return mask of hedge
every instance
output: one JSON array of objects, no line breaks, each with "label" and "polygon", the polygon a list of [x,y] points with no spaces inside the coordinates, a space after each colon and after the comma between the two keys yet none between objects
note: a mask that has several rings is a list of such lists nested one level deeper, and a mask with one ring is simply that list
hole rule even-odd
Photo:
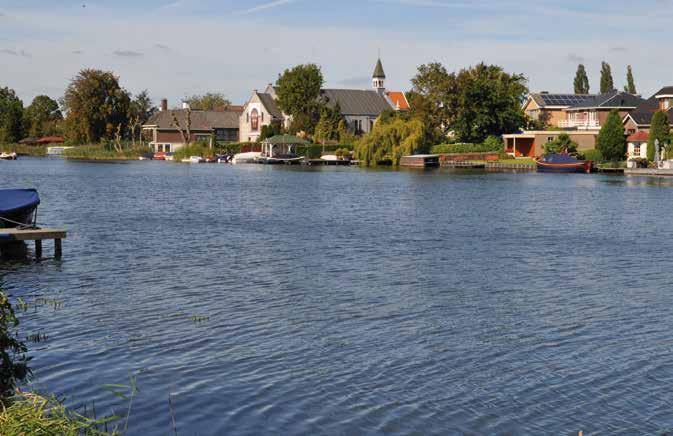
[{"label": "hedge", "polygon": [[430,152],[433,154],[465,153],[498,152],[502,150],[502,146],[495,147],[495,144],[484,143],[484,144],[461,143],[459,144],[442,144],[433,146]]}]

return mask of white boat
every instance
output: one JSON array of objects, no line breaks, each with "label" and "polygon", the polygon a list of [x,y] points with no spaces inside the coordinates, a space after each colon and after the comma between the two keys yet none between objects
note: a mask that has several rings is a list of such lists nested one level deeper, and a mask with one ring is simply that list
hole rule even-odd
[{"label": "white boat", "polygon": [[255,163],[258,158],[263,154],[260,152],[247,152],[243,153],[236,154],[232,160],[232,164],[238,164]]},{"label": "white boat", "polygon": [[204,163],[205,161],[205,159],[199,156],[192,156],[189,158],[185,158],[180,161],[183,163]]},{"label": "white boat", "polygon": [[17,155],[15,152],[9,153],[2,152],[1,154],[0,152],[0,160],[15,160],[17,159]]},{"label": "white boat", "polygon": [[337,156],[335,155],[324,155],[319,159],[327,161],[335,161],[339,160]]},{"label": "white boat", "polygon": [[50,146],[52,147],[47,147],[47,155],[50,156],[58,156],[62,155],[65,150],[73,148],[74,147],[68,146]]}]

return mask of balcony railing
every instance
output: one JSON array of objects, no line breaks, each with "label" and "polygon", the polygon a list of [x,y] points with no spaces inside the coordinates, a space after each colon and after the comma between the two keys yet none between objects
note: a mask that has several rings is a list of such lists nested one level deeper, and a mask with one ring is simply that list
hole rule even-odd
[{"label": "balcony railing", "polygon": [[599,120],[560,120],[557,127],[564,128],[591,129],[597,129],[601,128]]}]

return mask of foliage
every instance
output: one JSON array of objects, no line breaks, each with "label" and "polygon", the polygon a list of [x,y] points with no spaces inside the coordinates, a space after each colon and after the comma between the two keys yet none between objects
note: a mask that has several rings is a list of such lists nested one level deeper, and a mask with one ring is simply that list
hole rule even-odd
[{"label": "foliage", "polygon": [[15,144],[8,144],[0,145],[0,153],[4,152],[9,153],[15,152],[17,155],[30,156],[46,156],[47,152],[47,146],[41,145],[32,145],[13,143]]},{"label": "foliage", "polygon": [[651,122],[647,150],[647,157],[649,161],[654,161],[655,155],[655,141],[658,140],[661,147],[662,147],[670,143],[671,139],[670,129],[667,112],[658,111],[654,113]]},{"label": "foliage", "polygon": [[60,124],[63,119],[62,114],[56,101],[45,95],[39,95],[33,99],[32,103],[25,109],[23,116],[27,135],[31,137],[38,137],[54,135],[61,133]]},{"label": "foliage", "polygon": [[582,152],[581,151],[581,156],[577,156],[580,157],[584,160],[588,160],[596,163],[600,163],[604,161],[605,160],[600,150],[596,149],[589,149],[591,150],[586,150]]},{"label": "foliage", "polygon": [[305,156],[310,159],[316,159],[320,158],[324,154],[337,154],[337,151],[341,150],[345,150],[349,152],[353,150],[353,146],[340,144],[329,145],[315,144],[310,144],[312,145],[300,146],[297,147],[297,154],[301,156]]},{"label": "foliage", "polygon": [[590,90],[590,86],[588,76],[586,72],[585,67],[583,64],[578,65],[578,66],[574,81],[574,90],[575,94],[589,94]]},{"label": "foliage", "polygon": [[0,89],[0,142],[10,143],[19,141],[23,135],[23,103],[16,95],[15,90],[6,87]]},{"label": "foliage", "polygon": [[357,136],[348,129],[345,120],[341,119],[338,124],[337,131],[338,141],[342,144],[347,144],[353,146],[357,141]]},{"label": "foliage", "polygon": [[485,143],[487,142],[479,144],[469,143],[442,144],[431,147],[430,152],[434,154],[470,153],[480,153],[497,152],[501,151],[503,147],[502,144],[496,146],[494,143]]},{"label": "foliage", "polygon": [[240,143],[218,143],[214,144],[214,150],[216,154],[234,154],[241,153],[243,149],[249,150],[256,147],[259,149],[260,145],[255,143],[249,142],[244,142]]},{"label": "foliage", "polygon": [[[459,140],[465,142],[480,142],[490,135],[499,135],[517,130],[526,124],[526,118],[520,106],[527,93],[526,80],[523,75],[506,73],[500,66],[479,64],[474,67],[449,74],[441,64],[420,65],[417,75],[412,80],[414,96],[412,95],[413,104],[420,103],[421,116],[426,118],[429,127],[443,137],[453,130]],[[412,117],[417,114],[412,111]]]},{"label": "foliage", "polygon": [[600,89],[600,93],[603,94],[614,90],[615,88],[610,65],[606,62],[602,62],[601,68]]},{"label": "foliage", "polygon": [[179,162],[183,159],[187,159],[192,156],[209,157],[213,157],[215,154],[215,150],[209,147],[208,142],[199,141],[184,146],[178,150],[174,154],[174,159]]},{"label": "foliage", "polygon": [[272,122],[272,123],[262,126],[260,136],[258,140],[260,143],[266,139],[283,133],[283,130],[281,124],[276,122]]},{"label": "foliage", "polygon": [[198,110],[208,110],[225,109],[231,105],[231,101],[226,98],[224,94],[220,93],[209,92],[202,95],[193,95],[184,99],[185,102],[189,105],[191,109]]},{"label": "foliage", "polygon": [[133,143],[135,144],[136,138],[141,142],[142,125],[146,123],[151,116],[158,110],[152,103],[147,90],[144,90],[135,96],[135,98],[130,102],[128,115],[129,117],[129,122],[130,136]]},{"label": "foliage", "polygon": [[30,358],[26,357],[27,348],[25,344],[19,340],[16,330],[19,324],[13,308],[6,294],[0,290],[0,403],[4,402],[12,395],[18,381],[23,381],[29,376],[31,372],[28,365]]},{"label": "foliage", "polygon": [[337,103],[335,107],[331,109],[328,105],[323,105],[320,110],[320,118],[316,126],[314,136],[314,141],[322,143],[327,141],[338,140],[339,138],[339,124],[342,120],[340,105]]},{"label": "foliage", "polygon": [[77,144],[86,143],[95,143],[104,138],[112,139],[121,125],[123,131],[128,124],[128,116],[130,101],[129,93],[120,87],[118,77],[111,72],[92,69],[84,69],[73,79],[66,89],[62,105],[67,114],[65,122],[65,135],[69,142]]},{"label": "foliage", "polygon": [[427,137],[426,126],[418,119],[407,120],[397,119],[389,123],[375,123],[373,130],[359,140],[355,146],[355,158],[369,166],[385,160],[391,160],[393,165],[397,166],[402,156],[420,153],[427,151],[426,141]]},{"label": "foliage", "polygon": [[601,129],[597,139],[597,148],[602,154],[605,159],[609,161],[620,161],[624,159],[626,148],[626,138],[624,134],[624,129],[621,118],[617,110],[612,110],[605,123]]},{"label": "foliage", "polygon": [[318,100],[324,79],[320,67],[314,64],[297,65],[291,69],[286,69],[276,82],[277,90],[277,103],[281,110],[292,117],[292,123],[290,127],[290,134],[302,131],[312,134],[320,116],[320,104]]},{"label": "foliage", "polygon": [[544,154],[551,154],[564,153],[573,154],[577,153],[578,144],[572,140],[568,134],[564,133],[559,135],[556,139],[548,142],[544,146]]},{"label": "foliage", "polygon": [[631,65],[628,65],[627,70],[627,85],[625,85],[625,91],[631,94],[637,94],[637,92]]},{"label": "foliage", "polygon": [[97,145],[83,145],[64,150],[63,157],[69,159],[92,160],[135,160],[143,154],[151,151],[149,147],[133,146],[124,146],[117,151],[111,142],[105,142]]}]

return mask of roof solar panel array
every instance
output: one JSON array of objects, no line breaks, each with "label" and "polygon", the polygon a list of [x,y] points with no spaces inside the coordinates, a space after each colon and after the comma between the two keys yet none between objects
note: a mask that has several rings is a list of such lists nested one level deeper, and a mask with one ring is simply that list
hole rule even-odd
[{"label": "roof solar panel array", "polygon": [[542,94],[541,97],[546,105],[551,106],[572,106],[583,102],[593,97],[592,95],[561,94]]}]

